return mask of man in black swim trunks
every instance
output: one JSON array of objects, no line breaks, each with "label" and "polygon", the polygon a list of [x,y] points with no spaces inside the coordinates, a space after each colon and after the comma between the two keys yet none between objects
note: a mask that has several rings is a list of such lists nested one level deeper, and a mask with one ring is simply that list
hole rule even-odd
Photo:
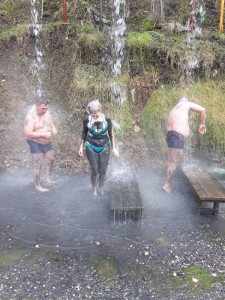
[{"label": "man in black swim trunks", "polygon": [[171,191],[172,177],[178,165],[179,165],[185,143],[185,139],[189,136],[190,130],[190,116],[192,111],[200,113],[200,120],[199,133],[203,135],[206,131],[205,123],[206,117],[206,113],[205,108],[197,104],[188,101],[186,97],[182,96],[177,103],[170,113],[168,121],[167,136],[166,140],[168,147],[167,174],[166,182],[163,186],[164,190],[169,193]]},{"label": "man in black swim trunks", "polygon": [[41,192],[49,191],[47,189],[43,188],[40,183],[40,174],[42,163],[43,157],[46,164],[45,175],[45,179],[46,183],[51,183],[51,178],[50,178],[53,165],[53,153],[51,141],[51,137],[57,133],[57,131],[54,125],[50,114],[48,111],[48,100],[42,98],[38,100],[35,106],[31,108],[27,114],[25,121],[24,130],[27,142],[28,142],[32,156],[34,172],[34,178],[36,189]]}]

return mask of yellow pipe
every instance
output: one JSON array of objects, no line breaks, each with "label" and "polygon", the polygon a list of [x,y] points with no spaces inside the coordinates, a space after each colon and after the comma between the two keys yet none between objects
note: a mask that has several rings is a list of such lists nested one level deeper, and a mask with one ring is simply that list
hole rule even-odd
[{"label": "yellow pipe", "polygon": [[223,24],[224,10],[224,0],[221,0],[220,13],[220,21],[219,28],[219,32],[223,32]]}]

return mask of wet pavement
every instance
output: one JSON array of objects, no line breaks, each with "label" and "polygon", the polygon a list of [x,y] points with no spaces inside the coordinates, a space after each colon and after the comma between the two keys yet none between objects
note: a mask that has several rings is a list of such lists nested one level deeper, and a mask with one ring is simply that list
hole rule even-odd
[{"label": "wet pavement", "polygon": [[182,172],[178,171],[175,177],[174,188],[172,194],[166,194],[161,188],[165,179],[164,169],[158,168],[146,168],[136,172],[143,203],[143,219],[138,222],[127,220],[123,222],[114,222],[109,207],[109,174],[106,183],[105,196],[92,197],[89,174],[75,174],[58,171],[54,176],[55,183],[49,187],[49,192],[45,193],[36,192],[33,185],[32,170],[18,170],[0,173],[0,196],[1,200],[0,211],[0,270],[1,274],[0,299],[139,299],[225,299],[225,204],[220,204],[219,216],[214,216],[207,212],[199,214],[197,197]]}]

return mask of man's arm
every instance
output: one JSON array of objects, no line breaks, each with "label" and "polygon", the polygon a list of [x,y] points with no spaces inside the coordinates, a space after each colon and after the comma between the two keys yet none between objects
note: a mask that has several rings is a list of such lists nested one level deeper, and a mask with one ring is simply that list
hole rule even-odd
[{"label": "man's arm", "polygon": [[197,104],[193,103],[191,103],[191,110],[192,110],[196,112],[200,113],[200,121],[199,132],[202,134],[204,134],[206,131],[205,123],[206,119],[206,112],[205,108],[204,108],[201,106]]},{"label": "man's arm", "polygon": [[52,132],[53,135],[57,134],[57,130],[53,122],[51,115],[49,114],[50,121]]}]

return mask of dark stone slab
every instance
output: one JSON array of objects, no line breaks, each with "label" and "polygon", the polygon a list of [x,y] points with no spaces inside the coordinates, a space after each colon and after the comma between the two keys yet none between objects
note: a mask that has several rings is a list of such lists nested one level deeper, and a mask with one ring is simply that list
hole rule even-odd
[{"label": "dark stone slab", "polygon": [[122,172],[116,172],[112,173],[112,175],[109,181],[109,196],[110,208],[113,219],[123,221],[129,219],[139,220],[143,218],[142,217],[143,205],[139,188],[138,182],[136,177],[134,168],[126,166],[127,167],[122,168]]}]

